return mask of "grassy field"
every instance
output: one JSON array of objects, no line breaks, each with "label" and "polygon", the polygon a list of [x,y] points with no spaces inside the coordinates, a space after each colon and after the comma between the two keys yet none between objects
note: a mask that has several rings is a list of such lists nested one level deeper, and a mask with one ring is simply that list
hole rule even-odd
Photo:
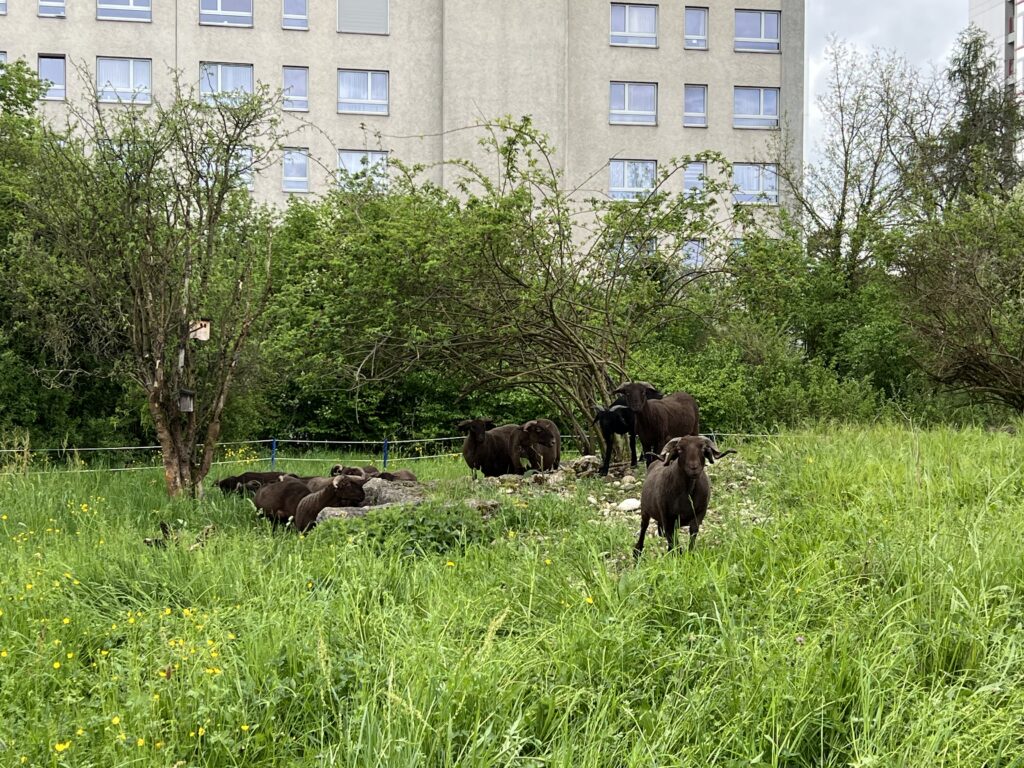
[{"label": "grassy field", "polygon": [[[419,509],[323,525],[304,538],[258,521],[249,502],[212,493],[202,502],[166,500],[157,472],[7,474],[0,483],[0,766],[594,766],[1024,766],[1024,446],[1016,436],[976,431],[915,432],[882,428],[796,433],[739,445],[741,453],[712,467],[712,512],[693,553],[669,556],[655,537],[637,566],[629,555],[637,530],[636,515],[602,514],[602,496],[615,503],[623,494],[600,480],[584,480],[555,491],[532,485],[514,491],[472,481],[458,459],[418,462],[413,466],[429,484],[432,501]],[[167,521],[178,536],[166,549],[144,545]],[[472,497],[500,502],[487,516],[454,502]],[[305,474],[328,468],[326,460],[292,467]]]}]

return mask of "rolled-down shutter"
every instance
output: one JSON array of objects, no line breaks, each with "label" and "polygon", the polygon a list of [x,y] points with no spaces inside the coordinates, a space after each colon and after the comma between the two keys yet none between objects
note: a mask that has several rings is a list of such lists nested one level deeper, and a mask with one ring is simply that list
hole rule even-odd
[{"label": "rolled-down shutter", "polygon": [[389,0],[338,0],[338,32],[372,34],[388,34],[388,6]]}]

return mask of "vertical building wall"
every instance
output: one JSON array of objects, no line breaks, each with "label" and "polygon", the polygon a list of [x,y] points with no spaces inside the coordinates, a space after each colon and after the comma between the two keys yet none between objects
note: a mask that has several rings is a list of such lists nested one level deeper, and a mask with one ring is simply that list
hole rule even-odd
[{"label": "vertical building wall", "polygon": [[[804,0],[694,0],[690,5],[709,8],[708,50],[684,48],[684,0],[645,0],[658,8],[658,47],[610,46],[610,2],[602,0],[389,0],[387,34],[338,33],[338,0],[309,0],[309,30],[282,29],[282,0],[255,0],[252,28],[199,25],[199,0],[154,0],[152,23],[97,21],[95,0],[68,0],[67,18],[39,18],[35,0],[8,0],[8,13],[0,16],[0,48],[12,59],[24,56],[34,67],[38,53],[63,54],[93,74],[97,56],[152,58],[154,98],[169,99],[175,69],[187,85],[196,86],[201,62],[252,64],[255,80],[281,88],[283,66],[309,67],[309,112],[286,112],[287,146],[310,149],[310,190],[325,191],[337,166],[337,149],[383,149],[406,162],[427,164],[431,180],[451,184],[454,172],[444,170],[443,161],[458,158],[485,162],[475,124],[506,114],[531,114],[537,127],[549,135],[568,186],[599,195],[608,193],[610,158],[655,159],[662,166],[671,159],[705,150],[717,150],[732,162],[771,162],[775,159],[777,130],[733,128],[733,91],[736,86],[779,88],[783,135],[796,163],[802,159],[804,83]],[[389,113],[385,115],[337,114],[338,68],[389,71]],[[614,80],[658,84],[657,125],[618,125],[609,123],[609,86]],[[781,11],[781,54],[734,51],[736,9]],[[707,128],[683,127],[683,94],[686,83],[708,86]],[[284,203],[280,165],[256,178],[255,193],[260,199]],[[68,99],[80,101],[90,96],[95,81],[79,82],[69,68]],[[46,103],[46,114],[60,116],[61,103]],[[1006,0],[977,0],[981,3],[1006,8]]]}]

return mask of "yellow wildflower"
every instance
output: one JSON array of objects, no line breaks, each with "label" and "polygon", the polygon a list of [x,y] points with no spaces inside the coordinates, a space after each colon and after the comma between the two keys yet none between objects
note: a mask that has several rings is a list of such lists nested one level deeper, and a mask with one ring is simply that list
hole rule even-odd
[{"label": "yellow wildflower", "polygon": [[61,622],[65,625],[67,625],[71,623],[71,619],[68,617],[64,617]]},{"label": "yellow wildflower", "polygon": [[60,669],[61,665],[62,664],[58,661],[54,661],[52,665],[54,670]]},{"label": "yellow wildflower", "polygon": [[593,598],[590,596],[586,596],[585,601],[588,604],[593,604],[594,602]]},{"label": "yellow wildflower", "polygon": [[119,716],[115,715],[111,720],[112,725],[119,725],[121,721]]},{"label": "yellow wildflower", "polygon": [[144,738],[140,737],[138,737],[136,743],[138,747],[142,747],[146,744]]},{"label": "yellow wildflower", "polygon": [[68,749],[71,745],[71,741],[69,740],[65,742],[57,742],[54,746],[55,751],[59,753],[64,751]]},{"label": "yellow wildflower", "polygon": [[244,732],[248,731],[250,727],[248,724],[241,724],[240,729]]},{"label": "yellow wildflower", "polygon": [[449,560],[449,561],[446,562],[446,567],[455,567],[455,563],[454,562]]}]

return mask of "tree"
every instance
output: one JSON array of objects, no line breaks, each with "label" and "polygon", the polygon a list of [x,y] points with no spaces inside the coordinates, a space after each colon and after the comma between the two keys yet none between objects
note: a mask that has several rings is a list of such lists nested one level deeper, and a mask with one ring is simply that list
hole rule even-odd
[{"label": "tree", "polygon": [[[28,207],[33,229],[19,253],[19,313],[44,339],[54,365],[51,378],[66,381],[80,375],[102,375],[133,383],[142,390],[160,444],[168,493],[198,492],[212,462],[225,405],[255,321],[268,299],[272,223],[268,213],[253,203],[244,186],[253,173],[268,165],[279,136],[276,102],[266,90],[201,101],[177,84],[173,101],[168,105],[72,108],[67,131],[48,130],[43,137],[41,161],[33,167]],[[194,340],[200,319],[212,321],[210,341]]]},{"label": "tree", "polygon": [[898,233],[893,237],[894,259],[902,272],[902,287],[913,329],[924,344],[919,362],[938,382],[952,389],[963,391],[983,400],[1002,404],[1024,415],[1024,263],[1019,246],[1024,239],[1024,187],[1020,186],[1007,198],[989,194],[964,201],[955,209],[947,210],[943,217],[930,219],[906,235]]},{"label": "tree", "polygon": [[[464,379],[473,390],[523,390],[541,398],[586,445],[589,425],[581,416],[629,374],[631,350],[654,328],[673,321],[683,310],[681,296],[709,269],[687,261],[688,242],[703,239],[713,244],[726,240],[716,213],[725,185],[715,179],[729,176],[717,154],[682,159],[642,181],[652,189],[636,201],[583,201],[581,191],[566,189],[546,139],[526,120],[502,119],[486,129],[483,143],[501,170],[494,178],[465,161],[455,194],[416,181],[415,169],[398,170],[387,188],[357,180],[329,195],[320,206],[301,206],[289,212],[294,248],[301,256],[283,279],[278,313],[287,339],[313,339],[317,351],[299,361],[299,375],[327,376],[349,391],[394,379],[414,369],[436,369]],[[709,172],[702,195],[671,194],[666,186],[692,159],[719,165]],[[298,306],[317,308],[313,313],[294,311]]]}]

